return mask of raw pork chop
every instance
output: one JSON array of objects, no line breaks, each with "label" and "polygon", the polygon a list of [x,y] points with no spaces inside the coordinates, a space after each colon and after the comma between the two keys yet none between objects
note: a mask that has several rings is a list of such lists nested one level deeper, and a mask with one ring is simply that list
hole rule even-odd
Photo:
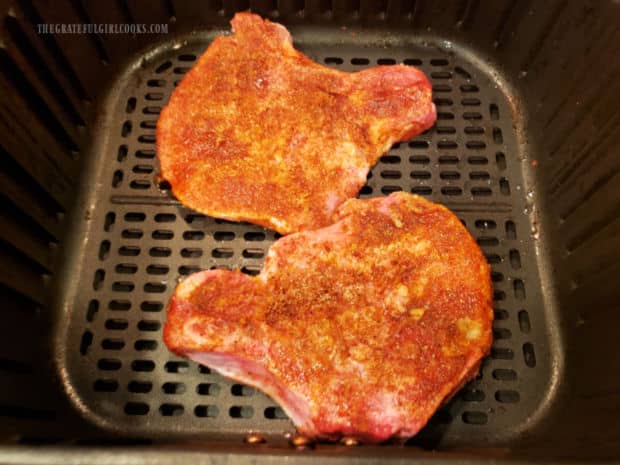
[{"label": "raw pork chop", "polygon": [[321,66],[294,49],[288,31],[282,26],[248,13],[238,13],[232,20],[234,35],[217,37],[172,94],[169,104],[162,111],[157,128],[157,147],[162,177],[168,180],[176,197],[186,206],[215,217],[253,222],[285,233],[327,226],[339,205],[356,194],[365,183],[368,170],[394,142],[411,138],[432,126],[437,116],[431,98],[431,84],[420,70],[402,65],[382,66],[355,73],[346,73]]},{"label": "raw pork chop", "polygon": [[405,437],[418,433],[438,407],[476,373],[491,344],[492,296],[489,269],[481,251],[459,220],[447,208],[410,194],[396,193],[386,197],[369,200],[349,200],[338,210],[336,223],[326,228],[284,236],[271,247],[261,274],[253,278],[236,271],[214,270],[195,273],[178,285],[168,305],[164,339],[171,351],[211,367],[226,376],[261,389],[279,403],[303,435],[333,439],[344,436],[375,442],[394,436]]}]

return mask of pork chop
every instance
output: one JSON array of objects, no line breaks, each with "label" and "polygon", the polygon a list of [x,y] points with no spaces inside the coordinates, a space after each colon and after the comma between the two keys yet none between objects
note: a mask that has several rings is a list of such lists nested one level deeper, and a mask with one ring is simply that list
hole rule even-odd
[{"label": "pork chop", "polygon": [[163,110],[157,124],[157,148],[162,177],[169,182],[176,197],[187,207],[215,217],[238,221],[247,221],[274,229],[283,234],[327,226],[339,205],[356,194],[365,183],[369,168],[397,141],[409,139],[432,126],[436,117],[429,81],[420,70],[403,65],[381,66],[354,73],[347,73],[321,66],[293,48],[290,34],[284,27],[249,13],[237,13],[232,20],[234,35],[217,37],[174,91],[167,106]]},{"label": "pork chop", "polygon": [[272,245],[261,273],[254,278],[236,271],[214,270],[197,272],[178,285],[168,305],[163,339],[170,350],[214,369],[223,375],[261,389],[279,403],[303,435],[325,438],[354,437],[370,442],[413,435],[421,429],[439,406],[477,373],[481,359],[489,350],[492,337],[492,293],[489,268],[478,246],[459,220],[446,208],[414,195],[395,193],[387,197],[368,200],[349,199],[337,212],[335,223],[327,228],[287,235]]}]

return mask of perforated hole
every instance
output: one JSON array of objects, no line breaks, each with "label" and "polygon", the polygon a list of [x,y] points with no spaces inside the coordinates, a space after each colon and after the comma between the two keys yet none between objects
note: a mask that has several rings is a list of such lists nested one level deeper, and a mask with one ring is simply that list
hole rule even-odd
[{"label": "perforated hole", "polygon": [[470,172],[469,177],[472,180],[478,180],[478,181],[491,179],[489,173],[480,171],[474,171]]},{"label": "perforated hole", "polygon": [[275,406],[277,407],[269,407],[264,410],[264,417],[268,419],[287,419],[288,417],[282,408]]},{"label": "perforated hole", "polygon": [[528,312],[525,310],[520,310],[518,314],[518,318],[520,330],[525,334],[529,333],[531,329],[531,325]]},{"label": "perforated hole", "polygon": [[491,351],[491,357],[495,359],[504,360],[510,360],[514,359],[514,353],[511,349],[507,348],[501,348],[493,347]]},{"label": "perforated hole", "polygon": [[186,373],[189,369],[189,363],[184,361],[170,361],[165,364],[165,371],[169,372],[170,373]]},{"label": "perforated hole", "polygon": [[501,258],[498,254],[488,253],[490,254],[485,254],[485,256],[489,264],[496,264],[501,263],[502,259]]},{"label": "perforated hole", "polygon": [[495,320],[502,321],[500,320],[505,320],[509,318],[509,312],[503,309],[496,309],[495,308],[494,313]]},{"label": "perforated hole", "polygon": [[261,268],[257,266],[245,266],[241,268],[241,272],[248,275],[252,276],[256,276],[260,274]]},{"label": "perforated hole", "polygon": [[453,101],[451,99],[447,98],[434,98],[433,101],[437,107],[447,106],[451,106],[453,105]]},{"label": "perforated hole", "polygon": [[441,188],[441,193],[446,196],[458,196],[462,194],[462,190],[460,187],[456,186],[447,186]]},{"label": "perforated hole", "polygon": [[141,251],[140,247],[134,246],[123,246],[118,249],[118,254],[122,256],[130,257],[134,257],[139,255]]},{"label": "perforated hole", "polygon": [[443,111],[445,112],[438,112],[437,115],[437,120],[443,121],[448,120],[454,120],[455,118],[454,114],[450,112],[447,112]]},{"label": "perforated hole", "polygon": [[95,272],[95,274],[93,280],[93,289],[95,290],[99,290],[102,288],[105,277],[105,271],[101,269],[100,269]]},{"label": "perforated hole", "polygon": [[147,403],[141,402],[127,402],[125,406],[124,410],[127,415],[147,415],[150,409]]},{"label": "perforated hole", "polygon": [[132,125],[131,121],[125,121],[121,129],[121,136],[123,137],[127,137],[131,134],[132,130]]},{"label": "perforated hole", "polygon": [[131,381],[128,385],[128,391],[134,393],[147,393],[151,392],[153,385],[151,382],[147,381]]},{"label": "perforated hole", "polygon": [[430,163],[430,158],[426,156],[422,155],[414,155],[409,158],[410,162],[414,164],[426,165]]},{"label": "perforated hole", "polygon": [[120,386],[117,381],[113,379],[98,379],[94,382],[93,387],[94,391],[101,392],[116,392]]},{"label": "perforated hole", "polygon": [[165,292],[167,287],[165,283],[155,282],[149,282],[144,285],[144,291],[148,293],[161,293]]},{"label": "perforated hole", "polygon": [[131,364],[131,368],[133,371],[140,372],[152,372],[155,368],[155,363],[151,360],[134,360]]},{"label": "perforated hole", "polygon": [[171,255],[171,251],[169,248],[165,247],[153,247],[149,249],[149,254],[154,257],[167,257]]},{"label": "perforated hole", "polygon": [[163,230],[160,229],[153,231],[152,236],[153,239],[158,240],[171,240],[174,236],[174,232],[170,230]]},{"label": "perforated hole", "polygon": [[479,106],[481,103],[480,99],[476,98],[464,98],[461,100],[461,104],[464,106]]},{"label": "perforated hole", "polygon": [[492,375],[495,379],[503,381],[516,381],[517,379],[517,374],[514,370],[510,369],[499,368],[494,370],[493,369]]},{"label": "perforated hole", "polygon": [[163,308],[163,303],[159,302],[149,301],[144,301],[146,302],[142,302],[140,307],[142,311],[147,312],[160,312]]},{"label": "perforated hole", "polygon": [[138,351],[153,351],[157,349],[158,345],[157,341],[153,340],[137,340],[134,345],[135,350]]},{"label": "perforated hole", "polygon": [[486,143],[483,141],[468,141],[466,144],[466,148],[470,149],[471,150],[481,150],[486,148]]},{"label": "perforated hole", "polygon": [[152,172],[153,172],[153,168],[151,165],[137,164],[139,165],[135,165],[132,169],[133,172],[139,174],[148,174]]},{"label": "perforated hole", "polygon": [[511,331],[507,328],[495,328],[493,331],[493,335],[495,339],[495,340],[508,339],[511,337]]},{"label": "perforated hole", "polygon": [[154,115],[159,115],[160,111],[161,111],[162,107],[158,106],[148,106],[143,108],[143,114]]},{"label": "perforated hole", "polygon": [[122,230],[122,238],[129,239],[138,239],[142,237],[143,235],[143,231],[139,229],[131,228],[127,229]]},{"label": "perforated hole", "polygon": [[185,393],[187,389],[185,384],[184,383],[176,382],[167,382],[162,385],[162,389],[163,393],[168,394],[181,394]]},{"label": "perforated hole", "polygon": [[516,226],[514,222],[509,220],[505,224],[506,238],[510,240],[512,240],[516,239]]},{"label": "perforated hole", "polygon": [[80,354],[82,355],[86,355],[93,341],[93,334],[92,332],[87,330],[83,333],[80,344]]},{"label": "perforated hole", "polygon": [[179,404],[165,403],[160,406],[159,411],[162,416],[181,416],[184,412],[184,407]]},{"label": "perforated hole", "polygon": [[507,165],[506,164],[506,158],[504,154],[500,152],[499,152],[497,153],[496,154],[496,163],[498,167],[498,169],[502,170],[502,171],[506,169]]},{"label": "perforated hole", "polygon": [[463,398],[466,402],[480,402],[484,401],[485,397],[484,391],[477,389],[464,389],[461,394]]},{"label": "perforated hole", "polygon": [[144,190],[149,189],[151,185],[150,181],[142,180],[135,180],[131,181],[130,186],[133,189]]},{"label": "perforated hole", "polygon": [[343,59],[339,57],[327,57],[324,59],[324,63],[334,65],[339,65],[344,63]]},{"label": "perforated hole", "polygon": [[185,258],[197,258],[202,257],[203,253],[202,249],[194,248],[183,248],[181,251],[181,256]]},{"label": "perforated hole", "polygon": [[164,275],[168,273],[169,271],[169,267],[165,265],[149,265],[146,270],[148,274],[153,275]]},{"label": "perforated hole", "polygon": [[524,300],[526,296],[525,287],[523,281],[519,279],[515,280],[514,279],[513,285],[515,298],[519,300]]},{"label": "perforated hole", "polygon": [[240,384],[234,384],[231,388],[231,394],[234,396],[241,396],[246,397],[254,395],[256,391],[255,389],[249,386],[244,385]]},{"label": "perforated hole", "polygon": [[120,339],[112,338],[107,338],[103,340],[102,339],[101,345],[102,349],[107,350],[120,350],[124,348],[125,344],[124,340]]},{"label": "perforated hole", "polygon": [[183,265],[178,268],[179,275],[186,276],[196,272],[201,271],[201,268],[198,266],[189,266]]},{"label": "perforated hole", "polygon": [[141,159],[154,159],[156,154],[154,150],[144,149],[140,149],[135,152],[135,154],[136,158]]},{"label": "perforated hole", "polygon": [[479,90],[480,90],[478,86],[474,84],[463,84],[465,85],[461,85],[460,88],[461,92],[466,93],[472,93],[479,92]]},{"label": "perforated hole", "polygon": [[410,173],[411,178],[421,180],[426,180],[431,178],[431,173],[428,171],[415,170]]},{"label": "perforated hole", "polygon": [[491,196],[493,192],[490,188],[486,187],[475,187],[471,189],[471,192],[473,196],[482,196],[486,197]]},{"label": "perforated hole", "polygon": [[473,411],[469,411],[462,414],[462,418],[463,422],[468,424],[475,425],[483,425],[488,422],[488,418],[487,414],[483,412]]},{"label": "perforated hole", "polygon": [[219,395],[221,389],[219,385],[214,383],[199,383],[196,389],[197,393],[202,396],[215,396]]},{"label": "perforated hole", "polygon": [[112,290],[116,292],[123,293],[129,293],[133,291],[135,287],[135,286],[132,282],[122,281],[117,281],[112,284]]},{"label": "perforated hole", "polygon": [[234,406],[229,409],[229,414],[231,418],[239,419],[244,418],[244,419],[248,418],[252,418],[254,414],[254,409],[250,406]]},{"label": "perforated hole", "polygon": [[172,63],[171,61],[168,61],[164,62],[155,69],[155,73],[160,74],[167,70],[171,68],[173,64]]},{"label": "perforated hole", "polygon": [[235,233],[228,231],[219,231],[214,233],[214,239],[217,241],[231,241],[235,239]]},{"label": "perforated hole", "polygon": [[492,237],[482,236],[477,239],[478,244],[482,247],[486,247],[497,246],[499,245],[499,241],[496,237]]},{"label": "perforated hole", "polygon": [[412,193],[419,195],[427,196],[432,194],[432,188],[429,186],[413,186],[411,190]]},{"label": "perforated hole", "polygon": [[106,329],[113,330],[123,330],[127,328],[128,326],[128,321],[125,319],[114,318],[106,320],[105,325]]},{"label": "perforated hole", "polygon": [[469,164],[476,165],[484,165],[488,164],[488,159],[484,156],[469,156],[467,160]]},{"label": "perforated hole", "polygon": [[525,363],[528,367],[533,368],[536,366],[536,357],[533,344],[532,344],[528,342],[523,345],[523,355]]},{"label": "perforated hole", "polygon": [[490,116],[491,120],[499,120],[499,109],[497,105],[495,104],[490,104],[489,108]]},{"label": "perforated hole", "polygon": [[94,321],[99,310],[99,301],[95,300],[91,300],[88,305],[87,314],[86,318],[88,322],[92,322]]},{"label": "perforated hole", "polygon": [[381,177],[385,179],[400,179],[402,175],[400,171],[394,170],[382,170],[380,173]]},{"label": "perforated hole", "polygon": [[507,196],[510,195],[510,186],[508,180],[505,178],[501,178],[499,183],[500,185],[500,191],[503,195]]},{"label": "perforated hole", "polygon": [[138,141],[142,143],[151,144],[155,143],[156,140],[155,135],[149,134],[147,135],[141,135],[138,137]]},{"label": "perforated hole", "polygon": [[495,221],[490,219],[481,219],[475,221],[475,227],[480,230],[492,230],[496,229],[497,225]]},{"label": "perforated hole", "polygon": [[105,358],[107,359],[101,359],[99,360],[97,365],[99,370],[108,371],[115,371],[120,369],[122,365],[121,361],[117,359],[109,359]]},{"label": "perforated hole", "polygon": [[403,190],[402,189],[400,186],[395,186],[387,185],[389,186],[384,186],[381,188],[381,192],[385,195],[388,195],[394,192],[398,192]]},{"label": "perforated hole", "polygon": [[161,324],[159,321],[151,320],[142,320],[140,321],[139,321],[137,326],[140,331],[149,331],[147,332],[157,331],[161,328]]},{"label": "perforated hole", "polygon": [[252,258],[256,259],[263,258],[264,256],[264,252],[262,249],[250,248],[248,249],[244,249],[242,253],[244,258]]},{"label": "perforated hole", "polygon": [[173,73],[176,74],[184,74],[188,72],[191,68],[190,67],[182,66],[180,67],[176,67],[173,69]]},{"label": "perforated hole", "polygon": [[247,241],[264,241],[266,238],[265,234],[261,232],[248,232],[244,234],[244,240]]},{"label": "perforated hole", "polygon": [[516,403],[520,401],[520,396],[518,391],[510,390],[499,390],[495,392],[495,397],[498,402],[505,403]]},{"label": "perforated hole", "polygon": [[120,274],[134,274],[136,273],[138,269],[137,265],[133,264],[123,263],[124,264],[119,264],[115,266],[115,271]]},{"label": "perforated hole", "polygon": [[128,149],[127,145],[122,145],[118,147],[117,156],[117,161],[119,162],[123,162],[127,157],[128,153]]},{"label": "perforated hole", "polygon": [[113,226],[115,222],[116,217],[115,213],[111,212],[110,212],[106,214],[104,225],[104,231],[109,232],[111,231]]},{"label": "perforated hole", "polygon": [[116,299],[112,300],[108,303],[108,309],[114,311],[127,311],[131,309],[131,304],[132,303],[127,300],[122,300]]},{"label": "perforated hole", "polygon": [[457,129],[451,126],[436,126],[435,129],[438,134],[446,135],[447,134],[455,134]]},{"label": "perforated hole", "polygon": [[214,405],[197,405],[194,410],[195,417],[204,418],[213,418],[217,417],[219,413],[219,409]]},{"label": "perforated hole", "polygon": [[120,186],[122,182],[123,178],[123,172],[120,170],[116,170],[113,175],[112,182],[112,187],[116,188]]}]

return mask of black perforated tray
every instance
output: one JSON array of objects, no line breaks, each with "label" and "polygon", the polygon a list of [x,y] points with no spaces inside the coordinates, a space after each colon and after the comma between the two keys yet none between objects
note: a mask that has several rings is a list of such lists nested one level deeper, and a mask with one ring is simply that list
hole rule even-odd
[{"label": "black perforated tray", "polygon": [[[159,182],[155,146],[155,128],[158,115],[173,89],[213,37],[212,33],[162,45],[128,67],[109,94],[91,154],[93,160],[84,184],[85,215],[75,232],[75,245],[68,260],[70,273],[63,293],[64,317],[58,331],[56,354],[64,385],[81,414],[106,430],[139,437],[225,437],[240,441],[249,431],[260,432],[276,443],[295,429],[274,401],[256,390],[225,379],[210,370],[172,355],[160,341],[166,302],[179,278],[200,269],[237,267],[250,274],[259,273],[266,250],[278,235],[257,226],[211,219],[182,207],[169,193],[165,182]],[[422,195],[451,207],[478,241],[492,267],[495,304],[494,342],[491,355],[483,362],[481,374],[435,415],[429,424],[410,444],[429,446],[504,441],[524,432],[534,423],[548,393],[552,363],[545,334],[546,321],[534,248],[535,236],[522,171],[519,137],[508,88],[481,67],[479,62],[447,44],[410,40],[410,36],[374,35],[360,31],[337,30],[330,33],[301,29],[293,31],[297,46],[315,60],[338,69],[352,71],[378,64],[403,63],[420,67],[432,80],[438,113],[437,124],[425,134],[394,146],[373,169],[359,197],[365,198],[402,190]]]}]

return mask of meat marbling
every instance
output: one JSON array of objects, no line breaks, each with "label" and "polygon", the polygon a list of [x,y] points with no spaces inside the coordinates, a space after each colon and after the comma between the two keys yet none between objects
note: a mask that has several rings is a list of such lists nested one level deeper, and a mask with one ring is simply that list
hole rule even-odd
[{"label": "meat marbling", "polygon": [[283,234],[326,226],[339,205],[356,194],[365,183],[368,170],[394,142],[411,138],[432,126],[436,118],[429,80],[418,69],[403,65],[381,66],[353,73],[348,73],[321,66],[293,48],[290,34],[284,27],[249,13],[237,13],[232,20],[234,35],[217,37],[174,91],[167,106],[163,109],[157,125],[157,148],[162,177],[169,181],[173,192],[184,205],[211,216],[238,221],[248,221],[274,229]]},{"label": "meat marbling", "polygon": [[482,357],[489,351],[492,337],[492,292],[488,266],[479,248],[460,221],[446,208],[414,195],[395,193],[387,197],[368,200],[350,199],[339,208],[334,225],[322,229],[288,235],[271,246],[261,273],[253,278],[237,271],[211,270],[193,274],[178,285],[168,305],[163,340],[172,351],[208,366],[233,379],[258,387],[279,403],[303,435],[333,439],[346,435],[372,442],[413,435],[421,429],[437,408],[477,372]]}]

